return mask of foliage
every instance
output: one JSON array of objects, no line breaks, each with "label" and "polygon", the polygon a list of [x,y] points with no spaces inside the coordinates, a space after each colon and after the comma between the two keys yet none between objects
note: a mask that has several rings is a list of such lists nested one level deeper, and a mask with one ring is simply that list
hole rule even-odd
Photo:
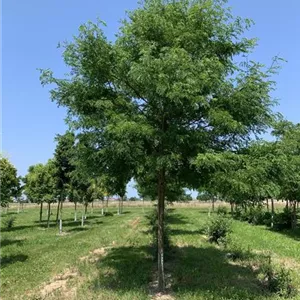
[{"label": "foliage", "polygon": [[24,190],[27,197],[30,201],[35,203],[48,202],[54,202],[56,198],[56,189],[55,166],[53,160],[48,160],[48,162],[44,165],[40,163],[29,167],[28,172],[24,179],[25,185]]},{"label": "foliage", "polygon": [[218,206],[217,210],[217,214],[220,215],[226,215],[228,211],[226,206]]},{"label": "foliage", "polygon": [[0,188],[1,193],[0,197],[1,201],[1,206],[4,207],[8,205],[8,203],[12,201],[12,198],[16,196],[18,192],[19,184],[19,180],[17,176],[17,171],[15,167],[10,163],[8,159],[4,157],[0,157],[0,162],[1,184],[1,190]]},{"label": "foliage", "polygon": [[5,218],[4,218],[2,222],[5,229],[6,228],[8,230],[13,228],[14,224],[15,224],[16,218],[15,216],[9,216]]},{"label": "foliage", "polygon": [[286,298],[292,298],[296,296],[297,294],[297,289],[296,289],[292,279],[291,272],[283,267],[277,269],[273,266],[271,261],[271,257],[269,257],[265,263],[261,266],[261,270],[260,270],[264,277],[264,282],[269,290],[274,293],[276,293]]},{"label": "foliage", "polygon": [[[153,191],[157,191],[159,213],[164,214],[164,200],[172,201],[182,187],[198,188],[201,181],[207,181],[209,170],[202,167],[203,159],[215,162],[220,153],[233,150],[247,144],[252,135],[264,132],[273,120],[272,106],[276,103],[270,96],[274,83],[271,78],[277,66],[275,62],[269,70],[257,62],[244,59],[254,49],[256,40],[245,38],[243,33],[250,27],[252,21],[234,17],[222,1],[166,1],[150,0],[140,4],[140,8],[128,13],[128,18],[124,20],[114,42],[109,42],[101,28],[103,23],[94,24],[90,22],[80,26],[78,35],[70,42],[64,43],[63,59],[70,71],[67,78],[57,79],[50,70],[42,70],[41,79],[42,84],[55,84],[55,88],[51,90],[51,99],[68,110],[68,123],[79,132],[79,136],[89,155],[85,155],[90,166],[95,166],[111,180],[107,186],[119,194],[124,192],[126,184],[132,176],[154,188],[147,196],[153,196]],[[163,270],[159,269],[159,284],[162,289]],[[159,227],[159,237],[163,237],[163,223]],[[160,248],[159,255],[164,252]]]},{"label": "foliage", "polygon": [[206,233],[210,242],[220,244],[222,243],[226,244],[226,240],[231,232],[232,232],[231,228],[231,224],[230,220],[225,217],[221,215],[216,215],[218,216],[211,217],[208,222],[207,227]]}]

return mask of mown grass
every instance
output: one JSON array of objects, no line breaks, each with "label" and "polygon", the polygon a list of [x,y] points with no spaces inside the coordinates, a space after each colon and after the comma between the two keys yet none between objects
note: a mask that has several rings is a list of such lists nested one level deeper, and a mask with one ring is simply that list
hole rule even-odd
[{"label": "mown grass", "polygon": [[[57,235],[58,230],[54,223],[48,230],[38,222],[38,209],[27,209],[24,213],[16,214],[16,223],[11,230],[2,229],[1,238],[2,258],[1,269],[2,299],[16,299],[37,298],[42,287],[64,270],[72,268],[77,270],[78,277],[69,281],[69,290],[76,286],[76,293],[62,293],[59,289],[46,299],[152,299],[150,286],[155,274],[155,263],[153,259],[152,236],[146,215],[151,208],[146,209],[129,207],[122,216],[102,217],[99,211],[94,211],[94,215],[89,215],[83,230],[80,226],[80,221],[73,222],[73,208],[64,209],[64,220],[63,229],[66,234],[61,236]],[[226,253],[231,250],[208,243],[204,230],[208,217],[207,210],[196,208],[177,208],[172,210],[168,218],[170,230],[171,252],[166,262],[166,273],[171,286],[168,292],[175,299],[278,299],[276,295],[269,293],[264,287],[250,264],[226,259]],[[300,245],[298,232],[292,234],[288,232],[284,233],[273,232],[262,226],[254,226],[233,220],[232,240],[243,248],[259,255],[270,252],[276,263],[283,264],[292,269],[296,284],[300,287]],[[105,254],[96,256],[91,251],[104,248]]]}]

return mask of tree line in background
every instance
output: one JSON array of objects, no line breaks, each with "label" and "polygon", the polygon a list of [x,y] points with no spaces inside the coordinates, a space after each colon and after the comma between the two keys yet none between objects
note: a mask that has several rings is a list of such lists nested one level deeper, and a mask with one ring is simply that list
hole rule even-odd
[{"label": "tree line in background", "polygon": [[[88,203],[107,194],[118,194],[121,200],[125,196],[126,186],[131,178],[135,179],[139,193],[143,198],[157,199],[157,254],[159,291],[164,289],[164,250],[165,202],[179,199],[184,196],[184,188],[200,190],[200,196],[218,197],[232,204],[232,209],[247,209],[269,199],[273,208],[273,199],[287,200],[294,216],[293,227],[296,223],[295,208],[299,198],[299,154],[300,143],[299,126],[283,121],[271,109],[276,103],[269,94],[274,88],[272,77],[277,71],[279,58],[275,58],[269,68],[248,58],[256,43],[256,39],[245,38],[244,33],[251,25],[253,21],[233,16],[225,1],[185,0],[173,1],[147,0],[128,15],[122,23],[115,41],[108,41],[102,29],[104,22],[83,24],[72,41],[63,44],[63,58],[70,72],[66,78],[55,78],[51,70],[41,70],[41,83],[55,85],[51,92],[51,100],[67,108],[70,132],[58,138],[58,145],[53,159],[45,165],[37,165],[30,168],[25,180],[25,191],[28,197],[51,204],[54,198],[58,204],[57,219],[61,219],[63,200],[67,197],[74,202]],[[252,142],[253,138],[265,132],[270,127],[274,128],[275,142],[262,141]]]}]

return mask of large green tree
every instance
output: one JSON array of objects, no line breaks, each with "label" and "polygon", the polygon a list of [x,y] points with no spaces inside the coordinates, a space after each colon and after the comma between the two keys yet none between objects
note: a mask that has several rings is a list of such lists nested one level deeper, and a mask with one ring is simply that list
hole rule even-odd
[{"label": "large green tree", "polygon": [[8,159],[4,157],[0,157],[0,162],[1,184],[1,189],[0,187],[1,195],[1,206],[3,207],[7,207],[9,203],[10,202],[11,202],[13,197],[16,197],[18,192],[19,186],[19,180],[17,176],[17,172],[16,168],[12,165]]},{"label": "large green tree", "polygon": [[69,78],[56,79],[50,70],[43,71],[41,78],[42,84],[57,84],[51,92],[52,100],[68,109],[70,125],[85,134],[92,134],[94,138],[93,148],[98,150],[113,146],[120,156],[131,157],[136,163],[131,167],[136,174],[151,172],[156,179],[156,187],[158,202],[158,282],[160,290],[164,289],[164,212],[166,191],[169,181],[175,179],[184,187],[197,187],[204,176],[196,175],[197,169],[193,163],[198,154],[210,151],[220,152],[226,150],[233,150],[248,141],[253,133],[262,133],[272,118],[271,107],[273,103],[269,93],[274,83],[269,79],[274,69],[266,70],[261,64],[243,58],[251,52],[256,42],[243,36],[244,31],[251,25],[251,21],[233,17],[225,5],[225,1],[187,0],[174,1],[148,0],[138,8],[128,14],[128,18],[124,21],[114,42],[109,42],[101,29],[101,23],[97,24],[90,23],[80,26],[78,35],[70,42],[64,44],[63,58],[70,71]]}]

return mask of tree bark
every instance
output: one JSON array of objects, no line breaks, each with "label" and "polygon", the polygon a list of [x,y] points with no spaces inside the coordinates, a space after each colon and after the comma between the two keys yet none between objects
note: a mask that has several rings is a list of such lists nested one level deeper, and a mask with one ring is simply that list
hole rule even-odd
[{"label": "tree bark", "polygon": [[50,208],[51,204],[52,203],[48,202],[48,208],[47,223],[47,228],[49,228],[50,224]]},{"label": "tree bark", "polygon": [[292,203],[292,229],[296,229],[297,225],[297,214],[296,207],[296,203],[295,199]]},{"label": "tree bark", "polygon": [[41,202],[40,205],[40,222],[42,222],[43,206],[43,202]]},{"label": "tree bark", "polygon": [[56,223],[58,223],[59,216],[60,204],[60,199],[58,202],[57,210],[56,219]]},{"label": "tree bark", "polygon": [[212,199],[212,212],[214,212],[215,207],[214,203],[215,205],[215,201],[213,197]]},{"label": "tree bark", "polygon": [[121,213],[121,199],[119,196],[118,203],[118,215],[122,214]]},{"label": "tree bark", "polygon": [[267,210],[269,213],[269,199],[267,198],[266,200]]},{"label": "tree bark", "polygon": [[123,203],[124,196],[121,196],[121,215],[123,212],[123,205],[124,201]]},{"label": "tree bark", "polygon": [[274,226],[274,200],[275,199],[271,198],[271,228],[275,227]]},{"label": "tree bark", "polygon": [[75,223],[77,220],[77,202],[75,202],[75,208],[74,219]]},{"label": "tree bark", "polygon": [[106,212],[108,212],[108,197],[107,195],[106,202]]},{"label": "tree bark", "polygon": [[87,216],[87,209],[88,203],[85,203],[84,217],[85,220],[87,218],[86,214]]},{"label": "tree bark", "polygon": [[158,290],[162,292],[165,288],[164,264],[164,210],[165,202],[164,204],[165,198],[165,170],[163,169],[159,171],[158,190],[158,242],[158,246],[157,244],[158,250]]}]

